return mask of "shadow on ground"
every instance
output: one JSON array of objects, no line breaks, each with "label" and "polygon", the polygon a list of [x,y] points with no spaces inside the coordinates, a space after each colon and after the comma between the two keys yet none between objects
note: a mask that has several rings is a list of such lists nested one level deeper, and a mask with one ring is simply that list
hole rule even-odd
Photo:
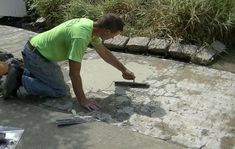
[{"label": "shadow on ground", "polygon": [[166,113],[165,111],[161,106],[160,102],[153,101],[146,103],[139,103],[135,102],[131,96],[126,94],[126,91],[130,90],[128,89],[130,88],[122,88],[116,87],[115,91],[113,94],[109,94],[105,93],[102,91],[94,92],[90,92],[88,93],[88,97],[97,101],[97,102],[101,107],[100,111],[99,112],[100,115],[104,114],[103,117],[98,116],[98,119],[102,121],[109,122],[122,122],[129,119],[131,115],[136,114],[144,116],[151,117],[155,118],[156,117],[160,118],[167,114]]},{"label": "shadow on ground", "polygon": [[[98,103],[101,107],[102,107],[100,111],[103,113],[109,114],[112,118],[113,119],[118,122],[122,122],[130,118],[132,116],[130,115],[137,114],[142,115],[150,117],[162,117],[167,113],[160,107],[160,103],[158,102],[153,102],[146,104],[140,104],[132,102],[131,100],[132,99],[127,96],[118,96],[114,94],[112,94],[105,98],[92,98],[95,99]],[[158,113],[156,114],[152,115],[154,114],[152,113]]]},{"label": "shadow on ground", "polygon": [[[102,92],[89,93],[88,96],[93,98],[97,103],[101,105],[100,111],[96,111],[95,113],[99,113],[94,116],[94,113],[84,109],[79,106],[76,102],[74,98],[68,99],[63,99],[41,98],[37,97],[19,98],[12,98],[8,100],[4,100],[0,97],[0,120],[1,118],[0,125],[7,126],[16,127],[25,129],[22,140],[18,146],[18,148],[31,149],[33,145],[37,148],[93,148],[94,144],[90,143],[90,138],[89,133],[93,131],[94,124],[92,123],[76,125],[68,127],[64,127],[57,129],[55,122],[55,118],[60,118],[66,116],[71,116],[70,112],[61,109],[57,107],[58,105],[54,104],[54,106],[47,106],[43,104],[48,102],[52,104],[56,102],[61,103],[59,106],[63,106],[69,103],[73,103],[73,108],[75,108],[77,112],[81,112],[85,115],[93,116],[97,119],[104,122],[109,123],[114,121],[117,122],[122,122],[130,118],[132,114],[144,115],[149,117],[153,117],[152,112],[153,113],[158,113],[153,116],[156,117],[162,117],[166,114],[164,110],[160,107],[160,103],[156,102],[152,102],[148,104],[140,104],[132,102],[132,98],[125,93],[124,90],[128,90],[128,88],[123,89],[116,89],[114,94],[105,94]],[[106,118],[107,115],[111,117],[112,120]],[[101,125],[96,128],[101,128]],[[99,97],[103,96],[103,98]],[[77,146],[79,143],[79,147]],[[93,138],[97,139],[96,137]]]},{"label": "shadow on ground", "polygon": [[156,118],[155,117],[161,118],[166,114],[165,110],[162,108],[160,102],[153,101],[146,103],[147,104],[134,102],[131,96],[126,94],[129,88],[116,87],[114,94],[108,94],[101,91],[95,92],[90,92],[87,94],[88,98],[96,100],[101,107],[99,111],[93,111],[91,112],[81,107],[75,98],[41,98],[33,96],[25,98],[12,98],[6,101],[7,103],[12,104],[20,102],[22,104],[28,104],[41,107],[48,110],[58,112],[67,113],[71,113],[71,110],[74,109],[78,112],[82,112],[84,116],[85,115],[90,115],[94,116],[94,112],[96,116],[95,118],[101,121],[106,122],[122,122],[129,119],[131,115],[136,114],[144,116]]}]

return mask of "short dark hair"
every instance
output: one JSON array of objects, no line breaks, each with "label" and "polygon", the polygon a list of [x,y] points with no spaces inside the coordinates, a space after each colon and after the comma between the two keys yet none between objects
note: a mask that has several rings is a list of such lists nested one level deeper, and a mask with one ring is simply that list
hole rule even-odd
[{"label": "short dark hair", "polygon": [[115,14],[111,13],[109,13],[105,15],[96,21],[94,25],[95,27],[109,29],[111,30],[111,32],[123,31],[123,28],[125,24],[124,23],[120,17]]}]

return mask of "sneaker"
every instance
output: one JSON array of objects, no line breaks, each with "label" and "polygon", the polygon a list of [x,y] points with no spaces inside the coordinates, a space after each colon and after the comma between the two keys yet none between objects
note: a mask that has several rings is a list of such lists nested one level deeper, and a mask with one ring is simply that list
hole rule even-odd
[{"label": "sneaker", "polygon": [[7,62],[9,66],[8,74],[6,79],[3,85],[3,98],[6,99],[7,99],[12,96],[17,96],[17,90],[22,84],[21,79],[23,72],[23,63],[14,58],[10,58],[12,59],[7,60]]},{"label": "sneaker", "polygon": [[30,95],[28,93],[26,90],[26,89],[22,86],[21,85],[17,91],[17,97],[22,98],[24,98]]},{"label": "sneaker", "polygon": [[13,55],[11,53],[5,52],[1,52],[0,50],[0,61],[5,61],[11,58],[13,58]]}]

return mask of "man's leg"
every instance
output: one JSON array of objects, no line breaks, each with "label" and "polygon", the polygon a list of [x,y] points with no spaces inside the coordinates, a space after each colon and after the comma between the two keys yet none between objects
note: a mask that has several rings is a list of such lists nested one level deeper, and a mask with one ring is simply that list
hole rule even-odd
[{"label": "man's leg", "polygon": [[27,92],[32,95],[46,96],[51,97],[61,97],[66,95],[66,86],[61,69],[60,68],[55,62],[48,61],[38,55],[33,51],[26,45],[22,53],[24,61],[25,67],[24,73],[22,77],[22,83]]}]

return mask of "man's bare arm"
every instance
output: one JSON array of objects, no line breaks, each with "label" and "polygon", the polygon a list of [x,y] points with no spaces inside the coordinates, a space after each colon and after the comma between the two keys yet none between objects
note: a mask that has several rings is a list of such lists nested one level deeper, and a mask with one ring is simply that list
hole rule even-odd
[{"label": "man's bare arm", "polygon": [[119,70],[123,73],[123,77],[126,79],[130,80],[131,79],[135,79],[135,77],[133,73],[129,70],[114,56],[103,44],[98,44],[100,45],[95,45],[94,47],[97,52],[102,58],[105,61],[113,66]]},{"label": "man's bare arm", "polygon": [[86,100],[85,94],[84,93],[82,85],[82,80],[80,74],[81,67],[81,63],[70,60],[69,61],[69,65],[70,71],[69,69],[69,74],[72,84],[74,92],[76,96],[80,103],[82,100]]},{"label": "man's bare arm", "polygon": [[69,69],[70,67],[69,74],[70,78],[72,83],[73,89],[78,101],[80,102],[80,104],[90,110],[94,109],[95,110],[99,109],[98,108],[95,101],[87,99],[84,92],[82,84],[82,81],[80,73],[81,67],[81,63],[75,61],[69,60]]},{"label": "man's bare arm", "polygon": [[94,45],[94,47],[97,52],[103,60],[110,64],[122,72],[123,76],[123,78],[130,80],[133,79],[131,80],[135,79],[135,75],[129,70],[114,56],[103,44],[98,44],[100,45]]},{"label": "man's bare arm", "polygon": [[106,47],[102,44],[98,44],[100,45],[95,45],[94,47],[97,52],[102,58],[103,59],[108,63],[110,64],[122,72],[124,72],[126,69],[126,67],[121,63],[119,61]]}]

